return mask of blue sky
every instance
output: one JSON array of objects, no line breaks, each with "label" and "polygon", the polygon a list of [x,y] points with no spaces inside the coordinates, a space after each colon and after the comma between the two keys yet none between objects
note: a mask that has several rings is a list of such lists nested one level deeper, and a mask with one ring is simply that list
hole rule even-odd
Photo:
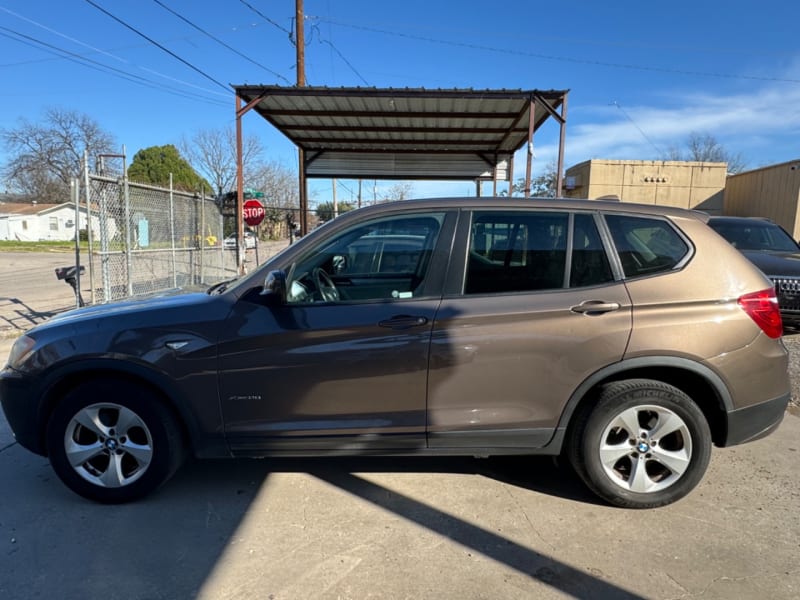
[{"label": "blue sky", "polygon": [[[566,147],[566,167],[591,158],[658,159],[671,147],[682,147],[691,132],[712,134],[729,152],[741,154],[750,169],[800,158],[800,2],[629,2],[451,1],[305,0],[306,76],[308,85],[452,88],[569,89]],[[177,142],[200,129],[219,128],[234,124],[234,96],[228,84],[292,84],[296,82],[295,50],[289,38],[295,14],[294,0],[91,0],[195,67],[196,71],[83,0],[0,0],[0,127],[13,127],[21,116],[36,121],[50,105],[89,113],[132,155],[141,148]],[[294,146],[253,113],[244,118],[245,132],[260,137],[270,159],[295,167]],[[540,173],[555,156],[559,128],[552,119],[537,132],[535,170]],[[413,195],[473,194],[472,183],[413,183]],[[225,48],[165,9],[164,5],[234,49]],[[313,183],[319,201],[329,194],[330,182]],[[516,174],[524,173],[524,154],[518,152]],[[76,54],[94,61],[91,68],[77,62]],[[54,54],[56,48],[72,53],[72,60]]]}]

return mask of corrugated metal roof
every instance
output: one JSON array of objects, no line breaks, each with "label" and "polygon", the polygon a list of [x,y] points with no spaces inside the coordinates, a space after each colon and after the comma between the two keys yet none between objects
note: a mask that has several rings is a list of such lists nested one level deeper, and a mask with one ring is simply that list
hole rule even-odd
[{"label": "corrugated metal roof", "polygon": [[500,178],[511,177],[506,167],[515,152],[528,141],[531,107],[533,131],[537,130],[564,102],[567,91],[440,89],[289,87],[253,85],[234,85],[237,95],[305,152],[307,177],[339,177],[449,179],[474,179],[491,176],[496,166],[501,168]]}]

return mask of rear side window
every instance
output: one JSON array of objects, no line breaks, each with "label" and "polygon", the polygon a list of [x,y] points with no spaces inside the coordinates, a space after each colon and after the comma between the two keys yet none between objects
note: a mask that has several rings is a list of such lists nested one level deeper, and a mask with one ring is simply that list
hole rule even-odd
[{"label": "rear side window", "polygon": [[589,214],[576,214],[574,218],[574,226],[570,280],[570,288],[597,285],[613,281],[613,275],[611,267],[593,216]]},{"label": "rear side window", "polygon": [[473,218],[465,285],[465,294],[514,292],[562,288],[564,284],[569,217],[567,213],[536,211],[504,212],[475,212]]},{"label": "rear side window", "polygon": [[680,235],[665,220],[619,215],[606,215],[606,220],[626,277],[636,277],[670,270],[677,266],[688,253],[690,248]]}]

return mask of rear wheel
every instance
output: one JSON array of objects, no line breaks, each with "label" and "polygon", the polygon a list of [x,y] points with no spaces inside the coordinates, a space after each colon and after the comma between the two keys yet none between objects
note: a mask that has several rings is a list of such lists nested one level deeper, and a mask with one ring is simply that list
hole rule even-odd
[{"label": "rear wheel", "polygon": [[104,503],[122,503],[142,497],[166,481],[181,464],[185,453],[181,433],[171,413],[155,394],[143,387],[110,380],[99,380],[82,384],[69,392],[57,406],[50,418],[47,430],[47,442],[51,464],[60,478],[70,489],[87,498]]},{"label": "rear wheel", "polygon": [[596,404],[579,415],[572,432],[568,447],[570,460],[579,475],[592,490],[610,503],[627,508],[652,508],[672,503],[689,493],[701,480],[710,459],[711,435],[706,419],[697,405],[681,390],[662,382],[641,379],[611,383],[604,388]]}]

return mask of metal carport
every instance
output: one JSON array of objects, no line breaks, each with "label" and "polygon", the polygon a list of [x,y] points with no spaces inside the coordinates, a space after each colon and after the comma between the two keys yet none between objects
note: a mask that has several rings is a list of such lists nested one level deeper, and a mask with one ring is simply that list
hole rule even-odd
[{"label": "metal carport", "polygon": [[288,87],[264,85],[234,85],[236,96],[238,215],[242,213],[243,187],[241,140],[243,115],[253,109],[294,143],[299,149],[301,233],[307,233],[307,178],[349,178],[513,181],[513,154],[527,143],[527,163],[524,196],[530,196],[534,133],[550,116],[560,124],[557,176],[557,194],[561,195],[568,90],[508,90]]}]

